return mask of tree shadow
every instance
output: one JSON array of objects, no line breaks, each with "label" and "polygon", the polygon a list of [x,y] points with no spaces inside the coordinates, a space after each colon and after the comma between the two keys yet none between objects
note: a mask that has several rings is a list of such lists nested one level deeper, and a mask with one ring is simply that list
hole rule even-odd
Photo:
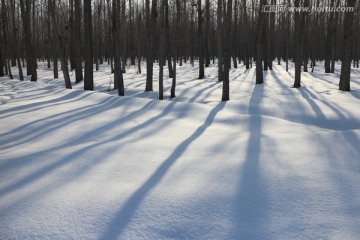
[{"label": "tree shadow", "polygon": [[195,132],[174,149],[174,150],[163,162],[151,176],[147,179],[145,183],[132,194],[124,204],[113,219],[111,221],[105,232],[102,235],[101,239],[115,239],[119,238],[126,228],[130,222],[137,209],[141,204],[149,193],[163,178],[174,163],[180,158],[190,145],[204,133],[209,126],[211,126],[217,114],[224,108],[225,104],[222,102],[212,109],[205,121],[202,125],[197,128]]},{"label": "tree shadow", "polygon": [[250,108],[249,114],[250,114],[249,130],[250,134],[246,150],[245,161],[242,166],[241,170],[236,203],[234,207],[235,211],[233,217],[235,221],[233,235],[232,237],[240,239],[258,239],[267,230],[265,228],[267,220],[267,214],[269,206],[269,200],[267,197],[266,185],[261,175],[259,167],[261,158],[260,154],[261,150],[262,124],[262,120],[260,104],[261,103],[264,91],[264,84],[259,85],[255,85],[253,93],[250,100],[250,104],[255,107]]},{"label": "tree shadow", "polygon": [[[93,143],[81,148],[77,151],[73,151],[70,155],[66,155],[58,161],[51,163],[35,171],[5,187],[0,190],[0,195],[9,193],[19,188],[24,187],[33,182],[63,166],[66,165],[82,156],[85,153],[97,147],[102,146],[122,138],[135,132],[150,124],[169,113],[170,109],[173,107],[174,103],[167,105],[164,111],[143,123],[118,134],[105,141]],[[156,101],[152,101],[138,110],[114,121],[99,128],[96,128],[84,136],[82,135],[75,138],[70,141],[52,148],[30,154],[12,159],[1,165],[1,168],[5,169],[11,166],[18,166],[20,162],[26,164],[27,159],[32,159],[53,153],[58,150],[62,150],[73,146],[77,144],[83,144],[89,141],[88,136],[93,136],[100,131],[101,132],[105,129],[111,129],[117,125],[131,119],[136,115],[144,113],[145,110]],[[87,161],[87,168],[83,168],[82,173],[78,172],[79,175],[85,172],[85,169],[89,169],[93,164]],[[111,151],[107,151],[102,158],[104,159]],[[122,147],[126,146],[124,142],[121,146]],[[119,150],[120,146],[116,149]]]}]

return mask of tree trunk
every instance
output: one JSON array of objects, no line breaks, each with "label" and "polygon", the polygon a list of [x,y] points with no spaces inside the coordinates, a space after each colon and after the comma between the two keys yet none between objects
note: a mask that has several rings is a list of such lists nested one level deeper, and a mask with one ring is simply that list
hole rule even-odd
[{"label": "tree trunk", "polygon": [[69,74],[67,60],[65,56],[65,44],[63,43],[60,35],[57,28],[57,23],[55,17],[55,12],[53,0],[48,0],[49,13],[51,17],[51,18],[53,33],[55,45],[56,50],[59,54],[62,66],[63,75],[65,80],[65,84],[66,88],[70,89],[72,88]]},{"label": "tree trunk", "polygon": [[[330,72],[333,73],[334,73],[335,69],[335,56],[336,40],[337,28],[339,16],[339,12],[336,12],[335,14],[335,18],[333,22],[332,27],[331,51],[331,61]],[[336,6],[337,8],[340,4],[340,0],[337,0]]]},{"label": "tree trunk", "polygon": [[[295,54],[295,77],[293,87],[296,88],[300,87],[301,85],[301,27],[302,29],[301,22],[301,16],[300,12],[296,11],[295,14],[295,30],[294,34]],[[299,0],[295,0],[295,7],[299,7]]]},{"label": "tree trunk", "polygon": [[179,26],[181,15],[181,7],[180,0],[176,0],[176,18],[174,35],[174,39],[173,56],[173,74],[171,90],[171,98],[177,97],[176,96],[175,92],[176,86],[176,63],[177,59],[178,43],[177,34],[179,30]]},{"label": "tree trunk", "polygon": [[81,6],[80,1],[82,0],[75,0],[75,37],[74,41],[75,47],[75,65],[76,83],[82,82],[83,78],[82,66],[81,53]]},{"label": "tree trunk", "polygon": [[228,0],[227,5],[226,21],[225,23],[226,45],[224,49],[224,71],[223,86],[222,97],[222,101],[226,101],[230,100],[229,91],[230,93],[229,78],[229,73],[231,62],[231,56],[230,52],[232,44],[232,0]]},{"label": "tree trunk", "polygon": [[171,78],[173,77],[173,73],[171,57],[171,46],[170,35],[169,18],[169,8],[168,3],[169,2],[165,1],[165,20],[166,38],[166,46],[167,50],[166,53],[168,61],[168,64],[169,78]]},{"label": "tree trunk", "polygon": [[11,1],[12,17],[12,25],[13,39],[14,49],[14,53],[16,60],[19,72],[19,80],[24,80],[22,68],[19,53],[19,44],[17,34],[17,30],[15,24],[15,1]]},{"label": "tree trunk", "polygon": [[166,2],[168,0],[161,0],[160,19],[160,36],[159,55],[159,100],[163,100],[164,96],[163,95],[163,71],[165,58],[164,54],[165,42],[165,27],[164,14]]},{"label": "tree trunk", "polygon": [[91,0],[84,0],[84,50],[85,48],[84,55],[85,64],[84,81],[84,90],[94,90],[93,75],[93,48],[92,17],[92,11]]},{"label": "tree trunk", "polygon": [[258,12],[258,20],[256,30],[257,28],[256,41],[256,84],[262,84],[263,82],[263,76],[262,57],[263,59],[262,52],[262,47],[263,35],[262,37],[264,22],[264,18],[262,10],[263,6],[267,3],[266,2],[265,0],[261,0],[260,2],[260,6]]},{"label": "tree trunk", "polygon": [[70,67],[71,71],[75,69],[75,55],[74,51],[75,35],[74,16],[74,0],[69,0],[70,8],[69,20],[70,36],[69,50],[70,54],[69,53],[70,63]]},{"label": "tree trunk", "polygon": [[217,5],[217,34],[218,60],[218,81],[223,81],[223,61],[222,50],[223,52],[222,45],[223,33],[222,28],[222,16],[223,18],[222,11],[222,2],[223,1],[219,0]]},{"label": "tree trunk", "polygon": [[147,27],[147,31],[148,29],[150,34],[149,39],[149,44],[147,50],[147,75],[145,91],[153,91],[153,72],[154,52],[154,42],[155,34],[154,32],[156,27],[157,9],[157,0],[153,0],[152,2],[151,9],[151,18],[149,22],[150,15],[149,12],[150,4],[149,0],[146,0],[146,4],[147,14],[146,12],[147,18],[147,23],[149,23],[149,27]]},{"label": "tree trunk", "polygon": [[[354,12],[346,12],[344,17],[343,26],[343,50],[342,57],[341,72],[339,84],[339,90],[346,91],[350,91],[350,83],[351,61],[352,40],[353,34],[353,26]],[[347,3],[347,7],[354,7],[355,5],[357,0],[348,0]]]},{"label": "tree trunk", "polygon": [[204,72],[204,59],[203,48],[204,50],[203,42],[203,38],[202,25],[203,21],[202,16],[202,12],[203,12],[201,4],[201,0],[197,0],[198,21],[198,44],[199,70],[199,75],[198,79],[202,79],[205,77]]},{"label": "tree trunk", "polygon": [[210,35],[210,0],[206,0],[205,7],[205,44],[205,67],[209,67],[210,63]]},{"label": "tree trunk", "polygon": [[[31,75],[31,81],[37,81],[37,75],[36,64],[35,66],[36,61],[34,49],[32,43],[31,31],[30,22],[30,0],[20,0],[21,14],[22,21],[23,25],[23,33],[25,37],[25,49],[27,61],[27,75]],[[26,4],[26,9],[25,6],[25,2]]]},{"label": "tree trunk", "polygon": [[121,27],[119,14],[120,12],[120,0],[115,0],[113,1],[112,22],[113,37],[114,51],[114,84],[118,90],[118,95],[120,96],[124,96],[124,85],[122,72],[121,67],[121,52],[120,33],[120,25]]}]

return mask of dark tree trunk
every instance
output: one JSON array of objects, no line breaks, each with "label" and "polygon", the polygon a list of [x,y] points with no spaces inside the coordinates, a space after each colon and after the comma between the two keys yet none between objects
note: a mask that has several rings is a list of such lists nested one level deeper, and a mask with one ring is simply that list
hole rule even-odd
[{"label": "dark tree trunk", "polygon": [[12,21],[12,25],[13,41],[12,39],[14,46],[14,56],[15,56],[19,72],[19,80],[24,80],[22,68],[20,59],[19,50],[19,45],[15,20],[15,1],[13,0],[11,2]]},{"label": "dark tree trunk", "polygon": [[[334,73],[335,69],[335,56],[336,40],[337,28],[339,16],[339,12],[336,12],[335,14],[335,18],[333,22],[332,27],[331,51],[331,61],[330,72],[333,73]],[[340,0],[337,0],[336,6],[338,7],[340,4]]]},{"label": "dark tree trunk", "polygon": [[93,75],[93,48],[92,17],[92,11],[91,0],[84,0],[84,50],[85,48],[84,55],[85,64],[84,81],[84,90],[94,90]]},{"label": "dark tree trunk", "polygon": [[165,1],[165,20],[166,38],[166,52],[168,63],[169,78],[171,78],[173,77],[173,73],[171,57],[171,47],[170,34],[169,17],[169,8],[168,3],[169,2]]},{"label": "dark tree trunk", "polygon": [[[343,26],[343,50],[342,57],[341,72],[339,84],[339,90],[346,91],[350,91],[350,83],[351,61],[352,40],[353,34],[353,26],[354,12],[346,12],[344,17]],[[348,0],[347,3],[347,7],[354,7],[355,5],[357,0]]]},{"label": "dark tree trunk", "polygon": [[[25,49],[27,61],[27,75],[31,75],[31,81],[37,81],[36,59],[34,49],[32,43],[31,30],[30,23],[30,1],[32,0],[20,0],[21,14],[22,21],[23,25],[23,33],[26,37],[25,38]],[[26,6],[25,8],[25,4],[26,2]]]},{"label": "dark tree trunk", "polygon": [[114,84],[118,90],[118,95],[120,96],[124,96],[124,85],[122,72],[121,67],[121,52],[120,45],[121,47],[120,38],[120,25],[121,27],[119,14],[120,12],[120,0],[115,0],[113,1],[112,22],[113,37],[114,51]]},{"label": "dark tree trunk", "polygon": [[69,22],[70,34],[70,40],[69,49],[70,55],[69,53],[70,63],[70,67],[71,71],[75,69],[75,55],[74,51],[75,35],[74,16],[74,0],[70,0],[69,2],[70,6]]},{"label": "dark tree trunk", "polygon": [[54,40],[56,50],[59,54],[62,66],[63,75],[65,80],[65,84],[66,88],[70,89],[72,88],[69,74],[67,60],[65,56],[65,45],[63,41],[62,40],[57,28],[57,23],[55,17],[55,12],[53,0],[49,0],[48,5],[49,9],[49,13],[51,17]]},{"label": "dark tree trunk", "polygon": [[263,59],[262,52],[262,46],[263,36],[262,36],[264,24],[264,14],[262,11],[263,6],[267,3],[266,2],[265,0],[261,0],[260,2],[260,6],[258,12],[258,20],[256,30],[257,28],[256,41],[256,84],[262,84],[263,82],[263,76],[262,57]]},{"label": "dark tree trunk", "polygon": [[[297,11],[295,13],[295,30],[294,34],[295,54],[295,77],[293,87],[296,88],[300,87],[301,85],[301,27],[302,29],[301,22],[301,13]],[[295,7],[300,7],[299,0],[295,0]]]},{"label": "dark tree trunk", "polygon": [[206,0],[205,5],[205,67],[209,67],[210,63],[210,26],[210,0]]},{"label": "dark tree trunk", "polygon": [[199,70],[199,75],[198,79],[202,79],[205,77],[204,72],[204,57],[203,48],[204,50],[203,41],[203,36],[202,25],[203,21],[202,14],[203,12],[201,4],[202,1],[201,0],[197,0],[198,21],[198,44]]},{"label": "dark tree trunk", "polygon": [[218,81],[223,81],[223,65],[222,46],[222,39],[223,34],[222,27],[222,1],[220,0],[217,5],[217,33],[218,57]]},{"label": "dark tree trunk", "polygon": [[174,35],[174,39],[173,56],[173,76],[171,90],[171,98],[177,97],[176,96],[175,92],[176,86],[176,64],[177,58],[178,44],[179,46],[177,36],[178,36],[179,26],[181,15],[181,5],[180,0],[176,0],[176,18]]},{"label": "dark tree trunk", "polygon": [[76,83],[82,82],[83,78],[82,66],[81,53],[81,6],[80,1],[82,0],[75,0],[75,37],[74,41],[75,47],[75,65]]},{"label": "dark tree trunk", "polygon": [[163,71],[165,60],[164,47],[165,49],[165,25],[164,14],[166,2],[168,0],[161,0],[160,19],[160,35],[159,54],[159,100],[163,100],[164,96],[163,95]]},{"label": "dark tree trunk", "polygon": [[230,100],[230,95],[229,97],[230,92],[229,79],[229,73],[231,62],[231,56],[230,51],[232,44],[232,0],[228,0],[227,5],[226,21],[225,23],[226,45],[224,49],[224,71],[223,86],[222,97],[222,101],[226,101]]},{"label": "dark tree trunk", "polygon": [[147,75],[145,91],[153,91],[153,72],[154,52],[154,42],[155,34],[154,32],[156,27],[157,9],[157,0],[153,0],[152,2],[151,9],[151,20],[149,21],[150,16],[149,11],[150,6],[149,0],[146,0],[147,18],[147,23],[149,23],[147,29],[148,30],[150,35],[149,38],[149,44],[147,50]]}]

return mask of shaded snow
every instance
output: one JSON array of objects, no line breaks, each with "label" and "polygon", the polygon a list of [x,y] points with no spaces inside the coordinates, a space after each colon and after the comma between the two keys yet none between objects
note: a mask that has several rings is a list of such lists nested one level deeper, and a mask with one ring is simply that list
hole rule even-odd
[{"label": "shaded snow", "polygon": [[[314,73],[302,73],[303,86],[298,89],[291,88],[293,69],[288,74],[282,66],[274,65],[274,71],[265,72],[264,85],[255,85],[255,69],[247,70],[242,66],[231,70],[231,101],[220,103],[222,84],[217,82],[216,67],[206,68],[206,80],[196,80],[197,69],[187,64],[178,68],[177,99],[162,101],[155,100],[158,92],[144,93],[146,73],[136,75],[135,68],[128,69],[125,75],[126,97],[116,97],[116,91],[108,91],[112,77],[106,66],[94,73],[97,92],[83,92],[81,84],[75,85],[73,90],[64,90],[63,80],[53,80],[51,70],[40,69],[38,83],[0,78],[0,85],[0,143],[0,239],[225,239],[357,239],[360,234],[360,102],[360,70],[354,68],[352,76],[352,92],[346,93],[337,90],[338,73],[325,75],[320,65]],[[169,97],[171,80],[167,79],[165,95]],[[153,88],[157,91],[157,80]]]}]

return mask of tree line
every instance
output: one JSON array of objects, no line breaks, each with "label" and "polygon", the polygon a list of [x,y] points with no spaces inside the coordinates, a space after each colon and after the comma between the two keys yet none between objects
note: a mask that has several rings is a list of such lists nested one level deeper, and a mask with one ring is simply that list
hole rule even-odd
[{"label": "tree line", "polygon": [[[218,64],[218,80],[223,82],[222,101],[230,100],[229,70],[243,63],[247,69],[256,67],[256,84],[263,84],[263,71],[272,71],[274,63],[285,62],[287,72],[290,60],[295,64],[294,88],[301,87],[301,72],[313,71],[319,61],[324,61],[325,73],[334,73],[337,61],[341,61],[341,72],[339,82],[339,90],[350,91],[350,67],[359,67],[360,51],[360,3],[356,0],[165,0],[1,0],[0,39],[0,76],[8,75],[12,79],[12,67],[17,67],[20,81],[24,79],[22,68],[26,66],[26,75],[31,75],[31,81],[37,81],[37,61],[47,62],[47,68],[53,67],[54,78],[58,78],[58,61],[63,72],[66,88],[72,88],[69,71],[75,71],[75,83],[83,81],[85,90],[94,90],[93,71],[99,71],[99,64],[108,63],[114,76],[114,87],[121,96],[125,95],[123,74],[127,65],[136,65],[138,74],[142,72],[141,62],[146,62],[146,82],[144,91],[153,91],[153,75],[159,73],[159,99],[164,99],[164,65],[168,68],[169,76],[172,80],[171,98],[176,97],[176,67],[186,63],[198,66],[198,79],[204,78],[206,70],[211,64]],[[296,11],[300,7],[314,9],[340,9],[349,6],[354,11]],[[268,11],[272,7],[286,7],[277,11]],[[154,64],[159,64],[159,72],[154,72]]]}]

